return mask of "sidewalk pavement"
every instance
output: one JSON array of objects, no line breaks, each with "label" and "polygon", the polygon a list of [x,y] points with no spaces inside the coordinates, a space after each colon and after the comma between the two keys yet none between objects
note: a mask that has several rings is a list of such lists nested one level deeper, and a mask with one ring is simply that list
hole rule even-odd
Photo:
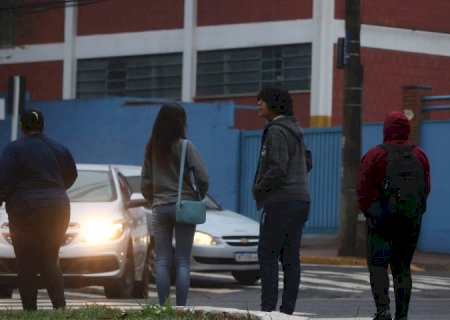
[{"label": "sidewalk pavement", "polygon": [[[355,265],[366,266],[366,257],[342,257],[338,256],[338,247],[339,241],[337,236],[323,235],[305,235],[302,240],[300,255],[301,263],[318,264],[343,265]],[[450,254],[432,253],[424,252],[416,250],[411,266],[412,270],[417,272],[434,270],[445,271],[450,271]]]}]

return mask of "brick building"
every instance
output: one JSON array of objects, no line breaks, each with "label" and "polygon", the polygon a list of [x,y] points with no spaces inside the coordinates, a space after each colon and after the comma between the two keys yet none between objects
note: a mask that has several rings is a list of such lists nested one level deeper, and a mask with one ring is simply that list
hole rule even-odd
[{"label": "brick building", "polygon": [[[138,0],[99,0],[85,5],[54,8],[37,7],[32,11],[5,9],[5,4],[0,5],[2,26],[10,25],[1,32],[0,65],[0,92],[6,91],[8,76],[14,74],[25,75],[31,100],[50,100],[84,98],[112,95],[180,99],[186,101],[232,100],[239,105],[255,105],[255,94],[266,84],[282,85],[293,93],[296,113],[304,125],[314,127],[342,124],[343,84],[343,70],[335,68],[337,38],[345,36],[344,21],[345,0],[168,0],[160,1]],[[374,1],[361,1],[361,57],[364,68],[363,121],[381,121],[388,110],[401,109],[402,85],[427,85],[432,87],[432,93],[436,95],[450,94],[450,0],[378,0]],[[253,129],[262,128],[262,120],[255,120],[253,110],[238,110],[236,125],[242,128]],[[41,1],[23,0],[22,4],[45,3]]]}]

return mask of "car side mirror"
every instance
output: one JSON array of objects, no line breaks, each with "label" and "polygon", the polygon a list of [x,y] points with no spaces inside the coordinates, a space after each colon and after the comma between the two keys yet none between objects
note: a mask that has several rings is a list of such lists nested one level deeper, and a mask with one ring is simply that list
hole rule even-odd
[{"label": "car side mirror", "polygon": [[147,202],[142,195],[143,194],[137,193],[133,193],[128,201],[125,202],[125,206],[127,209],[131,208],[142,207],[140,206],[145,206],[148,204]]}]

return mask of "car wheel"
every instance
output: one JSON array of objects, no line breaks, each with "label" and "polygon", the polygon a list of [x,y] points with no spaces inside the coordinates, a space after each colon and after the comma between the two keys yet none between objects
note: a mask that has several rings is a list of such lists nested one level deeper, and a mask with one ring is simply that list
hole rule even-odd
[{"label": "car wheel", "polygon": [[150,257],[151,251],[149,247],[145,261],[143,269],[142,280],[140,281],[135,282],[132,295],[133,298],[141,299],[145,299],[148,298],[149,287],[151,270],[150,269]]},{"label": "car wheel", "polygon": [[[105,295],[109,299],[116,298],[127,299],[132,298],[132,296],[134,285],[134,265],[133,260],[128,254],[125,263],[125,267],[124,272],[121,278],[112,280],[112,281],[104,286]],[[131,252],[131,248],[127,251]]]},{"label": "car wheel", "polygon": [[232,275],[239,284],[244,285],[251,285],[257,282],[260,278],[259,270],[245,270],[243,271],[231,271]]},{"label": "car wheel", "polygon": [[12,298],[13,289],[4,285],[1,285],[0,288],[0,298]]}]

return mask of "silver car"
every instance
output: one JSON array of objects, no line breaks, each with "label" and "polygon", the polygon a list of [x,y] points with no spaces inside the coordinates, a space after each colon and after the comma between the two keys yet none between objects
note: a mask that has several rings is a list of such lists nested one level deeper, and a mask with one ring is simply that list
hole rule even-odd
[{"label": "silver car", "polygon": [[[257,250],[259,235],[259,223],[249,218],[237,213],[222,208],[211,196],[207,195],[204,200],[207,208],[207,215],[206,222],[197,226],[194,238],[191,261],[191,271],[206,272],[230,272],[239,284],[248,285],[255,283],[259,278],[259,266],[257,258]],[[142,199],[142,195],[140,190],[141,172],[141,167],[120,167],[133,193],[132,198],[137,199]],[[149,233],[152,237],[151,214],[151,209],[147,207],[142,207],[138,210],[142,210],[148,218]],[[152,256],[151,272],[151,280],[154,280],[154,264],[153,241],[151,241]],[[173,270],[171,279],[174,279],[175,273]]]},{"label": "silver car", "polygon": [[[150,271],[150,238],[148,233],[145,213],[135,207],[142,205],[143,200],[130,200],[131,191],[118,167],[106,165],[77,165],[78,177],[74,185],[67,191],[71,202],[71,220],[65,236],[65,241],[60,250],[60,265],[62,269],[66,288],[94,285],[104,286],[106,298],[144,298],[148,296],[148,290]],[[15,257],[11,241],[6,211],[1,207],[0,212],[0,293],[1,297],[11,297],[12,289],[16,287],[16,274]]]}]

